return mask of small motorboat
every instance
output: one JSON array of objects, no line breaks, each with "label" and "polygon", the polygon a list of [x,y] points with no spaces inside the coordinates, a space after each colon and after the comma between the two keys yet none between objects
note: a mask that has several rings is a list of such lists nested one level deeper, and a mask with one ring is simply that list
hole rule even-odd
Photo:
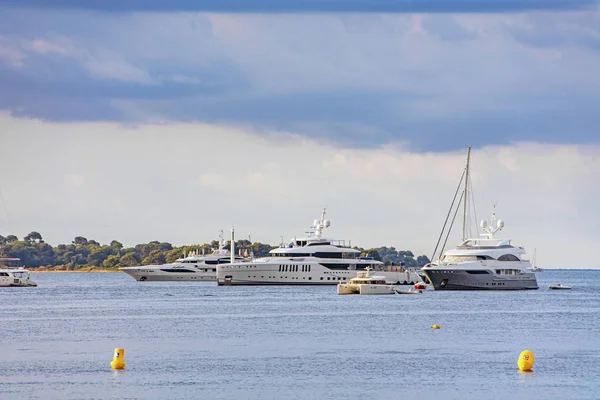
[{"label": "small motorboat", "polygon": [[424,282],[418,282],[414,285],[414,289],[417,290],[426,290],[427,286],[428,285]]},{"label": "small motorboat", "polygon": [[13,267],[9,265],[21,262],[19,258],[0,258],[0,287],[36,287],[37,285],[34,281],[30,279],[30,271],[23,267]]},{"label": "small motorboat", "polygon": [[560,284],[549,285],[549,289],[560,290],[569,290],[573,289],[569,286]]},{"label": "small motorboat", "polygon": [[357,277],[351,279],[347,282],[339,282],[337,286],[337,293],[340,295],[352,294],[369,295],[390,294],[394,294],[394,288],[392,284],[387,284],[384,276],[373,276],[370,271],[370,267],[365,269],[367,270],[358,272]]},{"label": "small motorboat", "polygon": [[415,290],[411,289],[405,290],[399,289],[395,289],[396,293],[401,294],[422,294],[422,290]]}]

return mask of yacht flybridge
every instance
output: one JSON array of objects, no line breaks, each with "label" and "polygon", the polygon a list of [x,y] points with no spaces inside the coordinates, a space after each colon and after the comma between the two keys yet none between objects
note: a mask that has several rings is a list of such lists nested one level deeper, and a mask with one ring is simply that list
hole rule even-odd
[{"label": "yacht flybridge", "polygon": [[228,263],[232,261],[244,261],[243,257],[233,255],[229,250],[225,249],[225,241],[223,238],[223,231],[221,231],[219,238],[219,247],[209,255],[205,255],[194,252],[188,254],[184,257],[179,259],[174,263],[159,265],[150,265],[119,268],[126,273],[138,281],[216,281],[216,272],[218,264]]},{"label": "yacht flybridge", "polygon": [[[523,247],[513,246],[510,239],[496,238],[497,233],[504,228],[504,222],[496,218],[495,207],[490,221],[481,221],[481,227],[483,231],[479,238],[471,239],[467,238],[467,202],[469,198],[469,169],[470,147],[468,148],[467,164],[459,185],[459,190],[464,178],[465,184],[464,191],[461,195],[456,211],[463,201],[463,239],[461,244],[455,248],[442,253],[442,248],[438,261],[424,266],[421,270],[429,280],[435,290],[503,290],[538,289],[535,273],[527,271],[532,268],[530,261],[524,258],[526,252]],[[434,251],[434,257],[444,232],[444,228]],[[458,188],[450,209],[452,211],[458,192]],[[446,241],[452,227],[452,223],[446,235]]]},{"label": "yacht flybridge", "polygon": [[384,267],[382,262],[369,258],[360,258],[360,251],[352,248],[350,242],[322,237],[324,230],[330,226],[330,221],[325,218],[326,209],[324,209],[320,218],[315,220],[307,237],[293,239],[285,246],[282,242],[279,247],[270,251],[270,256],[243,262],[234,262],[217,266],[217,281],[219,285],[334,285],[351,279],[357,276],[357,272],[370,268],[375,271],[389,283],[413,283],[420,280],[417,274],[400,267]]}]

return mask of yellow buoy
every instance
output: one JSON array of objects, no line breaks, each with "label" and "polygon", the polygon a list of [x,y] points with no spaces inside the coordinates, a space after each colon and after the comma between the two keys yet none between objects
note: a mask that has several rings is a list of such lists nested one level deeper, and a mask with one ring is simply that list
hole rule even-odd
[{"label": "yellow buoy", "polygon": [[115,348],[114,352],[114,356],[112,361],[110,364],[113,370],[120,370],[125,368],[124,355],[124,349],[120,348]]},{"label": "yellow buoy", "polygon": [[433,329],[440,329],[440,326],[436,324],[435,324],[430,327]]},{"label": "yellow buoy", "polygon": [[525,350],[520,353],[517,365],[520,371],[531,371],[534,361],[534,356],[532,352],[528,350]]}]

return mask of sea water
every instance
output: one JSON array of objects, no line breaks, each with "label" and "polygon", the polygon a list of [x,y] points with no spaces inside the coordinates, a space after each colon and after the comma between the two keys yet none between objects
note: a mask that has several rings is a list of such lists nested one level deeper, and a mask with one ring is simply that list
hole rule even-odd
[{"label": "sea water", "polygon": [[[135,399],[158,398],[181,399],[388,399],[392,398],[453,399],[600,399],[600,271],[548,270],[538,274],[539,290],[510,292],[436,292],[428,290],[421,295],[337,296],[335,286],[218,287],[215,283],[137,282],[122,273],[43,273],[31,275],[40,287],[0,289],[0,399]],[[519,372],[516,364],[520,351],[530,349],[536,357],[532,373]],[[109,365],[115,347],[125,348],[126,369],[112,372]],[[572,291],[550,291],[547,285],[557,283],[572,285]],[[430,329],[436,323],[441,329]]]}]

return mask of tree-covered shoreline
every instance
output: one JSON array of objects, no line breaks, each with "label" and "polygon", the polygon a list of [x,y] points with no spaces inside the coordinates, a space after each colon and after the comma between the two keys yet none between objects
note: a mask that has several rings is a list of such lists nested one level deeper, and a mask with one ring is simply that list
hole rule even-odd
[{"label": "tree-covered shoreline", "polygon": [[[131,247],[126,247],[121,243],[115,240],[103,245],[92,239],[88,239],[82,236],[76,236],[70,244],[60,244],[54,247],[44,241],[40,233],[33,231],[21,239],[14,235],[0,236],[0,258],[19,258],[22,264],[28,268],[40,270],[72,271],[117,270],[121,267],[170,263],[193,252],[197,254],[210,254],[213,250],[218,248],[219,244],[216,240],[208,243],[176,247],[166,242],[153,241]],[[370,257],[382,261],[387,265],[404,265],[408,267],[421,267],[430,261],[428,257],[423,255],[415,258],[412,252],[407,250],[398,251],[393,247],[382,247],[366,249],[353,247],[361,252],[361,256]],[[238,240],[235,247],[242,255],[260,257],[268,256],[269,251],[277,247],[258,242],[251,243],[247,240]]]}]

